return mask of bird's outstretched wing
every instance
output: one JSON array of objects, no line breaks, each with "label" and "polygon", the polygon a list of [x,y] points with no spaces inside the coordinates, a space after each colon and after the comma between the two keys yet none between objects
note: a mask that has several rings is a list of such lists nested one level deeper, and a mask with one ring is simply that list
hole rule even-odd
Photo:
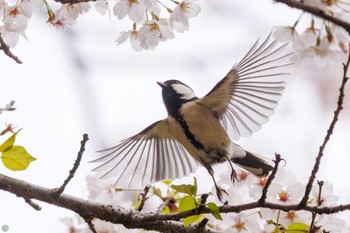
[{"label": "bird's outstretched wing", "polygon": [[197,162],[192,158],[182,145],[173,138],[169,130],[168,121],[166,119],[156,122],[146,128],[138,134],[124,140],[115,146],[101,151],[106,155],[90,162],[103,162],[100,166],[96,167],[93,171],[108,171],[100,178],[118,177],[115,184],[124,187],[133,187],[150,184],[152,182],[168,179],[175,179],[194,172],[198,166]]},{"label": "bird's outstretched wing", "polygon": [[223,125],[228,129],[233,138],[237,140],[242,136],[249,136],[254,132],[260,129],[262,124],[266,123],[276,107],[284,89],[287,72],[285,71],[292,63],[288,63],[291,53],[281,55],[287,44],[277,46],[277,42],[274,40],[270,41],[271,33],[259,47],[258,40],[240,62],[236,63],[224,78],[205,96],[197,101],[198,103],[214,111],[222,120]]}]

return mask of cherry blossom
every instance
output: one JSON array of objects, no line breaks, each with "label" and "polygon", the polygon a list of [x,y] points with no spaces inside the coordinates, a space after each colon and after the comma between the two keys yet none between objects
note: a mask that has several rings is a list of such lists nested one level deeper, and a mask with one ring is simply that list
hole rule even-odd
[{"label": "cherry blossom", "polygon": [[[338,197],[333,194],[333,188],[332,184],[328,182],[324,182],[322,186],[321,193],[321,197],[319,197],[319,195],[320,189],[318,185],[314,185],[312,189],[311,195],[309,201],[310,205],[325,206],[329,206],[336,205],[336,203],[338,199]],[[319,202],[320,200],[320,204]]]},{"label": "cherry blossom", "polygon": [[118,37],[116,41],[118,46],[119,45],[123,43],[127,40],[129,39],[130,41],[131,46],[135,51],[139,51],[142,50],[141,43],[138,37],[138,32],[135,30],[130,30],[126,32],[121,32],[119,37]]},{"label": "cherry blossom", "polygon": [[187,31],[189,26],[189,22],[188,20],[189,18],[197,16],[201,10],[199,5],[193,2],[195,1],[192,0],[184,0],[183,2],[179,3],[171,14],[169,20],[170,25],[172,29],[181,32]]},{"label": "cherry blossom", "polygon": [[143,0],[119,0],[115,5],[113,9],[114,15],[115,15],[120,19],[124,18],[127,14],[131,20],[135,22],[142,22],[143,19],[145,15],[146,8],[145,4]]},{"label": "cherry blossom", "polygon": [[106,0],[97,0],[95,5],[95,9],[102,15],[105,15],[108,10],[109,16],[110,17],[111,17],[108,1]]},{"label": "cherry blossom", "polygon": [[8,7],[7,9],[4,17],[3,24],[4,29],[9,32],[24,33],[24,31],[27,27],[28,23],[28,19],[23,13],[21,9],[18,6]]},{"label": "cherry blossom", "polygon": [[8,6],[7,2],[4,0],[0,0],[0,20],[5,14],[6,10]]},{"label": "cherry blossom", "polygon": [[0,32],[1,36],[7,45],[11,48],[15,47],[17,44],[19,40],[19,34],[15,32],[10,32],[6,31],[3,27],[0,27]]},{"label": "cherry blossom", "polygon": [[147,49],[149,49],[153,50],[159,43],[159,41],[166,41],[166,40],[174,38],[174,34],[171,31],[167,20],[165,19],[158,19],[160,20],[155,20],[147,21],[140,29],[138,34],[140,39],[142,48],[149,50]]},{"label": "cherry blossom", "polygon": [[300,48],[302,45],[299,34],[296,30],[295,26],[277,26],[279,27],[275,27],[275,29],[273,33],[273,36],[277,41],[282,42],[286,42],[291,41],[294,49],[296,50]]},{"label": "cherry blossom", "polygon": [[259,232],[260,228],[258,222],[260,219],[258,213],[254,213],[250,215],[246,215],[248,214],[242,212],[237,214],[232,218],[229,219],[232,221],[224,221],[229,224],[229,227],[223,232],[228,233],[239,233],[248,232],[246,233],[255,232]]}]

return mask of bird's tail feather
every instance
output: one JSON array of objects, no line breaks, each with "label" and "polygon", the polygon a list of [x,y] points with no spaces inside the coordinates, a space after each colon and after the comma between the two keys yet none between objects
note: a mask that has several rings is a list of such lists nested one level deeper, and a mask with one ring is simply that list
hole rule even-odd
[{"label": "bird's tail feather", "polygon": [[232,158],[232,162],[233,162],[242,168],[259,177],[263,177],[268,175],[269,173],[273,168],[273,167],[264,160],[253,154],[247,151],[246,150],[246,154],[244,157],[240,158],[236,157],[237,158]]}]

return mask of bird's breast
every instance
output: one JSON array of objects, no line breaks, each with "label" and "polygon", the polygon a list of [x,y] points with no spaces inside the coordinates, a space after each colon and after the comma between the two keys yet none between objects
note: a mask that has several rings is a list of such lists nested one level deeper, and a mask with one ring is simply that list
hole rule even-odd
[{"label": "bird's breast", "polygon": [[179,112],[177,119],[170,117],[168,119],[171,131],[174,136],[199,163],[211,164],[221,162],[228,156],[229,150],[227,150],[231,142],[225,130],[218,119],[208,110],[193,102],[183,105]]}]

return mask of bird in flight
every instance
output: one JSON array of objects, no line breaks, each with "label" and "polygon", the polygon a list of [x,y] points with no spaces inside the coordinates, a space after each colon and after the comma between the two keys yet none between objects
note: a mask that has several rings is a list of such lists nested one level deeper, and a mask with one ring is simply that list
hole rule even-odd
[{"label": "bird in flight", "polygon": [[179,178],[194,172],[200,164],[204,166],[212,178],[215,186],[218,199],[222,202],[222,195],[227,192],[218,186],[214,177],[213,164],[228,162],[231,168],[231,179],[233,183],[236,178],[236,173],[232,164],[233,163],[259,177],[267,176],[273,167],[267,162],[258,156],[244,149],[230,139],[236,140],[243,136],[248,136],[260,129],[262,124],[266,123],[276,107],[285,87],[286,67],[292,65],[287,61],[292,53],[283,53],[288,44],[280,45],[270,38],[271,34],[259,45],[258,39],[240,62],[236,63],[223,79],[222,79],[202,98],[197,97],[191,87],[177,80],[170,80],[158,83],[162,90],[163,101],[168,113],[166,118],[153,123],[139,133],[124,140],[112,147],[102,150],[103,156],[93,161],[102,163],[93,171],[105,171],[103,178],[116,177],[116,185],[131,187],[135,185],[145,185],[162,180]]}]

